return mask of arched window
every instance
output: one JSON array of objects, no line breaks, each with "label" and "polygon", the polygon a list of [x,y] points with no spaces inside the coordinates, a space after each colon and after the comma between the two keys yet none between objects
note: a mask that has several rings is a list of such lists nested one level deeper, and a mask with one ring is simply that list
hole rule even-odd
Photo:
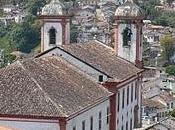
[{"label": "arched window", "polygon": [[130,45],[132,32],[130,28],[126,27],[123,31],[122,36],[123,34],[123,46],[129,46]]},{"label": "arched window", "polygon": [[49,31],[49,44],[56,44],[56,29],[52,27]]}]

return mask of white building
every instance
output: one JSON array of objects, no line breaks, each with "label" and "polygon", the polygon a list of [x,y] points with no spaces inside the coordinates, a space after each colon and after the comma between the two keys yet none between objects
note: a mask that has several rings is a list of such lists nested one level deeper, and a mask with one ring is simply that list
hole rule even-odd
[{"label": "white building", "polygon": [[[24,130],[27,125],[30,129],[35,129],[31,126],[44,130],[50,129],[65,130],[132,130],[141,126],[141,98],[142,76],[142,44],[141,35],[143,15],[141,9],[130,0],[129,0],[116,10],[116,19],[115,24],[117,23],[115,35],[116,37],[115,48],[109,47],[97,41],[93,41],[83,44],[69,44],[69,18],[63,12],[63,7],[59,0],[52,0],[51,3],[45,6],[40,17],[43,21],[43,25],[41,31],[41,49],[42,53],[34,58],[18,62],[9,66],[5,69],[0,70],[0,81],[2,81],[0,85],[3,91],[0,91],[0,95],[3,97],[0,106],[0,118],[1,116],[0,125],[9,126],[12,128]],[[122,31],[126,31],[126,27],[128,27],[127,34],[129,30],[132,34],[133,39],[128,35],[121,36]],[[130,45],[131,49],[124,51],[124,42],[131,43]],[[128,11],[126,16],[124,9],[129,6],[131,7]],[[131,57],[125,56],[129,53],[133,56]],[[125,21],[122,23],[118,22],[121,20]],[[125,37],[130,40],[125,41]],[[121,30],[117,30],[119,26]],[[136,26],[134,22],[138,23]],[[42,125],[43,122],[47,124]]]},{"label": "white building", "polygon": [[13,5],[6,5],[2,7],[3,9],[4,14],[5,13],[9,13],[16,9],[17,8]]},{"label": "white building", "polygon": [[[51,129],[56,130],[89,129],[89,127],[93,127],[93,129],[97,129],[101,126],[101,130],[107,130],[109,126],[109,116],[110,110],[109,97],[113,94],[99,84],[95,82],[91,79],[66,61],[59,57],[48,57],[46,58],[42,58],[32,59],[15,63],[0,71],[1,90],[0,94],[4,96],[0,100],[0,126],[9,127],[14,129],[23,130],[46,130]],[[5,79],[7,75],[8,79]]]}]

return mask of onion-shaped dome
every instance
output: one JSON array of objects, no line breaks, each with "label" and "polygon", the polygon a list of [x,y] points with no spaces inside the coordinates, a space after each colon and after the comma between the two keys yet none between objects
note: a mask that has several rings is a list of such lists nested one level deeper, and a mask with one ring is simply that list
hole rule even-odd
[{"label": "onion-shaped dome", "polygon": [[134,0],[127,0],[127,1],[116,9],[115,16],[122,16],[129,17],[127,16],[136,17],[143,17],[144,15],[144,13],[142,9],[137,5],[132,1]]},{"label": "onion-shaped dome", "polygon": [[58,0],[52,0],[51,2],[43,7],[41,15],[53,16],[57,16],[65,14],[64,13],[64,5]]}]

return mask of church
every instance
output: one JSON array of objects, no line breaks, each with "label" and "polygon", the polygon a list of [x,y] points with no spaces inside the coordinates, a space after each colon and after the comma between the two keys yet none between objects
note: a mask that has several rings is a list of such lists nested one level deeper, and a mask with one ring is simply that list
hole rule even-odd
[{"label": "church", "polygon": [[141,119],[141,96],[143,64],[142,61],[142,30],[144,15],[142,9],[135,4],[132,0],[128,0],[123,4],[117,8],[114,18],[115,39],[114,48],[108,46],[96,40],[86,43],[70,43],[70,25],[71,17],[64,12],[64,5],[58,0],[53,0],[43,8],[39,18],[42,22],[41,33],[41,53],[35,57],[16,62],[0,70],[0,126],[10,128],[17,130],[87,130],[131,130],[142,126]]}]

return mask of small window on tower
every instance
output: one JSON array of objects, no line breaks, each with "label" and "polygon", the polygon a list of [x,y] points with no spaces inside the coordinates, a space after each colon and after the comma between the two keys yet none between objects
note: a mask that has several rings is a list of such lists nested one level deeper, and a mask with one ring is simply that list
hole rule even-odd
[{"label": "small window on tower", "polygon": [[126,27],[123,31],[122,33],[123,37],[123,46],[130,46],[131,42],[131,38],[132,32],[130,28],[128,27]]},{"label": "small window on tower", "polygon": [[56,29],[52,27],[49,31],[49,44],[56,44]]}]

